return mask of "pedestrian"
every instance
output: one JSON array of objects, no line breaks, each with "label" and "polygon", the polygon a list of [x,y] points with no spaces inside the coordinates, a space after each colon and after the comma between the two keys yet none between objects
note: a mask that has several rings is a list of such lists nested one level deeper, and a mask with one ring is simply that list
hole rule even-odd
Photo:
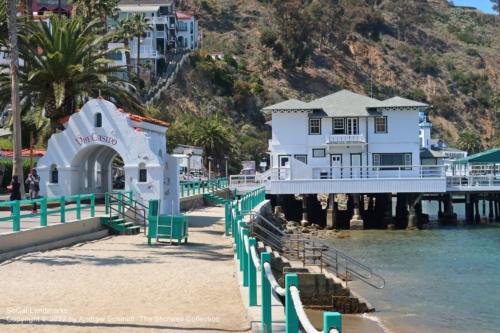
[{"label": "pedestrian", "polygon": [[[21,200],[21,193],[20,188],[21,184],[20,183],[17,175],[13,175],[10,185],[7,188],[10,193],[10,201],[14,201]],[[13,212],[13,208],[11,205],[11,213]]]},{"label": "pedestrian", "polygon": [[[36,169],[32,169],[32,170],[28,177],[25,184],[29,185],[29,196],[31,200],[37,199],[40,188],[39,184],[40,182],[40,178],[36,171]],[[33,208],[32,213],[36,213],[37,211],[37,205],[35,201],[33,204]]]}]

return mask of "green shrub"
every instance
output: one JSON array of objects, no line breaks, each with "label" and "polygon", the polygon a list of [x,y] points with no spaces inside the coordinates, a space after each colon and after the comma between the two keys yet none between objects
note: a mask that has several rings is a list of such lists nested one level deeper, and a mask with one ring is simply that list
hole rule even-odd
[{"label": "green shrub", "polygon": [[427,101],[427,97],[425,93],[422,89],[417,89],[419,88],[411,90],[407,95],[407,98],[417,101],[425,102]]},{"label": "green shrub", "polygon": [[479,53],[476,49],[472,48],[467,48],[466,50],[466,54],[473,57],[477,57],[479,58],[481,57]]}]

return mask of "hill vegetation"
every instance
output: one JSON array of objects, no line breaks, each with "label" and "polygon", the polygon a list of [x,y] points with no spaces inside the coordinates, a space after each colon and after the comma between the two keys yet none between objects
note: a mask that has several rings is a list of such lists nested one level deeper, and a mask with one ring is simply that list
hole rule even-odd
[{"label": "hill vegetation", "polygon": [[[444,0],[411,0],[405,1],[367,0],[181,0],[182,9],[192,10],[199,20],[203,35],[202,48],[194,54],[173,86],[149,112],[173,122],[170,140],[174,143],[195,137],[183,134],[183,128],[189,127],[188,123],[210,121],[208,116],[215,114],[223,115],[229,128],[228,140],[236,140],[241,144],[230,143],[232,159],[254,159],[258,161],[265,155],[270,132],[260,111],[263,106],[290,98],[298,98],[306,101],[342,89],[348,89],[382,99],[397,95],[431,103],[435,107],[429,116],[434,124],[434,136],[443,138],[452,144],[475,140],[484,148],[499,144],[500,38],[500,20],[498,16],[451,6]],[[209,56],[215,52],[224,52],[224,58],[220,60]],[[464,134],[468,139],[458,140]]]}]

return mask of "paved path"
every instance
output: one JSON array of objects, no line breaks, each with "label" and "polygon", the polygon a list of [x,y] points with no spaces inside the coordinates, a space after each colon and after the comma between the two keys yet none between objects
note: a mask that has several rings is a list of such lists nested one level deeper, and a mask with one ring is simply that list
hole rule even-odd
[{"label": "paved path", "polygon": [[[223,237],[223,207],[212,207],[191,212],[189,245],[173,246],[161,244],[148,247],[144,235],[116,236],[67,248],[40,253],[29,254],[8,262],[0,263],[0,332],[216,332],[246,332],[250,327],[239,292],[230,238]],[[34,323],[19,323],[30,320]]]}]

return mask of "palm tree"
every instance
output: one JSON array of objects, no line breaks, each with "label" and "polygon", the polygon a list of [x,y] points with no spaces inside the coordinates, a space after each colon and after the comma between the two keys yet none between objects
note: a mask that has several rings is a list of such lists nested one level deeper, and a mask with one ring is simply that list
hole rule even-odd
[{"label": "palm tree", "polygon": [[117,6],[120,0],[74,0],[73,3],[73,16],[78,16],[82,18],[85,22],[89,22],[99,17],[100,24],[96,26],[103,31],[107,31],[107,21],[108,17],[115,19],[118,15],[118,10]]},{"label": "palm tree", "polygon": [[[19,179],[23,180],[24,179],[21,155],[22,144],[21,141],[21,118],[20,109],[19,86],[18,57],[17,19],[16,0],[7,0],[8,25],[8,29],[10,49],[9,55],[10,59],[10,73],[3,71],[1,75],[10,76],[10,91],[13,126],[13,175],[18,175]],[[21,194],[23,192],[21,186]],[[8,84],[6,88],[8,90]]]},{"label": "palm tree", "polygon": [[[73,114],[77,106],[81,105],[90,97],[102,96],[109,99],[133,112],[138,112],[142,109],[134,92],[135,88],[121,77],[124,68],[111,65],[111,61],[105,57],[117,49],[107,49],[107,43],[115,37],[114,33],[99,34],[95,32],[100,20],[94,20],[87,24],[80,18],[69,19],[64,16],[52,16],[51,21],[51,28],[41,22],[27,22],[20,40],[21,58],[25,61],[20,70],[21,89],[20,94],[23,103],[31,103],[31,107],[35,109],[44,109],[44,115],[49,118],[54,129],[60,127],[58,119]],[[6,86],[7,77],[6,73],[0,73],[0,102],[7,95]]]},{"label": "palm tree", "polygon": [[134,36],[132,23],[130,18],[125,18],[127,19],[123,19],[118,22],[118,27],[117,32],[119,36],[119,39],[123,41],[125,49],[127,72],[130,79],[130,68],[131,64],[130,55],[129,40],[133,38]]},{"label": "palm tree", "polygon": [[471,132],[463,132],[460,136],[457,141],[457,144],[458,148],[466,151],[470,154],[474,154],[479,152],[482,148],[482,145],[480,137],[478,135]]},{"label": "palm tree", "polygon": [[234,132],[230,124],[229,124],[218,114],[205,118],[199,119],[194,125],[192,136],[193,136],[193,144],[198,146],[203,147],[205,156],[205,166],[208,162],[208,157],[211,157],[220,163],[224,158],[224,156],[229,154],[233,155],[236,149],[236,141]]},{"label": "palm tree", "polygon": [[140,78],[140,46],[141,42],[140,40],[148,30],[149,32],[152,28],[146,17],[141,13],[134,13],[130,19],[130,23],[131,29],[132,34],[136,36],[137,40],[136,69],[137,77]]}]

